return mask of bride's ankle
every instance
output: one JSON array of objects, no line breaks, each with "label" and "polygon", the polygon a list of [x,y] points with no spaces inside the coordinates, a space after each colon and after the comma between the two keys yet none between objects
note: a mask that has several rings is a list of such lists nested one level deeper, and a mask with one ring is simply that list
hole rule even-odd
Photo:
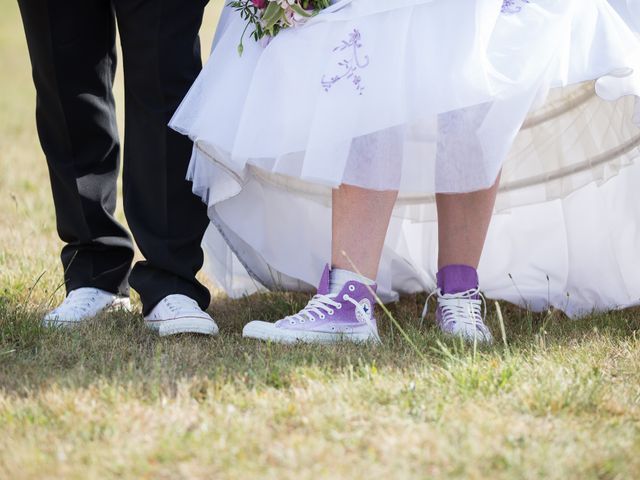
[{"label": "bride's ankle", "polygon": [[366,285],[371,286],[375,285],[376,281],[366,277],[350,270],[338,268],[332,268],[330,275],[330,285],[329,290],[331,294],[336,294],[340,292],[346,283],[353,281]]}]

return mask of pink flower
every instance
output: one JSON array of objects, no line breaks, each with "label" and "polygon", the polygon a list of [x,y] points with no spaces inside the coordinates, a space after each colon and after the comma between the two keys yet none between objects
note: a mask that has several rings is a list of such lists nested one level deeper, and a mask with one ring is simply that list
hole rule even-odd
[{"label": "pink flower", "polygon": [[259,9],[264,9],[266,8],[268,4],[268,0],[252,0],[253,5]]}]

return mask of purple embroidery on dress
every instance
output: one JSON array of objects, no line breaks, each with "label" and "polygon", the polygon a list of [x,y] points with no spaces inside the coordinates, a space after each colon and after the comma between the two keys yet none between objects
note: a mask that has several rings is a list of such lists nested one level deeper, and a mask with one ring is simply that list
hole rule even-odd
[{"label": "purple embroidery on dress", "polygon": [[518,13],[523,9],[523,5],[530,4],[532,0],[504,0],[501,10],[502,14],[513,14]]},{"label": "purple embroidery on dress", "polygon": [[326,92],[330,91],[332,87],[342,80],[347,79],[351,80],[357,92],[362,95],[365,89],[361,77],[357,72],[369,66],[370,60],[368,54],[361,57],[359,51],[362,47],[361,39],[362,35],[358,29],[354,29],[349,35],[348,40],[343,40],[341,44],[334,49],[333,52],[347,52],[350,56],[338,62],[338,66],[343,68],[344,72],[334,75],[329,78],[324,74],[321,81],[323,87]]}]

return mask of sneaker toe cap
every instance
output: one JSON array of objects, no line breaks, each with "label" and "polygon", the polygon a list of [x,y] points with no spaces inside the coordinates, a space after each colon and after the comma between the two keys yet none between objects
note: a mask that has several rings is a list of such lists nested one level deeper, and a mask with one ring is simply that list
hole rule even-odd
[{"label": "sneaker toe cap", "polygon": [[270,331],[277,328],[275,324],[263,321],[254,320],[248,323],[244,326],[243,331],[243,336],[250,336],[255,333]]}]

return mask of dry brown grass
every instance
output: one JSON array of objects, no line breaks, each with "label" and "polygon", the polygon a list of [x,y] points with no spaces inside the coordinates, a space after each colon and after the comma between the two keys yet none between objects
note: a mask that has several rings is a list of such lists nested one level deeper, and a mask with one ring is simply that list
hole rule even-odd
[{"label": "dry brown grass", "polygon": [[[617,312],[572,322],[557,314],[547,317],[504,306],[509,345],[474,352],[440,338],[433,328],[420,329],[417,320],[424,296],[406,299],[391,309],[427,360],[423,360],[385,321],[382,325],[383,346],[285,347],[241,341],[242,324],[258,315],[271,320],[298,309],[305,298],[299,295],[271,294],[234,301],[218,298],[213,309],[222,329],[221,337],[160,339],[146,330],[137,314],[105,316],[69,333],[42,329],[38,320],[47,306],[61,299],[57,240],[46,172],[33,127],[33,97],[26,51],[15,2],[0,4],[0,328],[0,478],[532,478],[640,478],[640,315],[637,311]],[[489,313],[496,332],[495,311]]]}]

